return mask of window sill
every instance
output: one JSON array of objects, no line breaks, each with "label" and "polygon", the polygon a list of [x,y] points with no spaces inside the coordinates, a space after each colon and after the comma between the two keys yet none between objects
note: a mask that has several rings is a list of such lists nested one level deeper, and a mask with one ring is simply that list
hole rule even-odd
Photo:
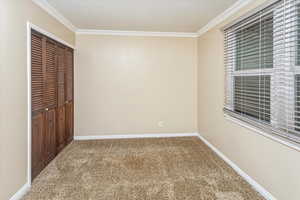
[{"label": "window sill", "polygon": [[293,142],[287,139],[281,137],[275,134],[267,133],[254,126],[236,118],[224,113],[224,117],[229,121],[239,125],[243,127],[253,131],[265,137],[277,142],[286,146],[292,149],[300,152],[300,144]]}]

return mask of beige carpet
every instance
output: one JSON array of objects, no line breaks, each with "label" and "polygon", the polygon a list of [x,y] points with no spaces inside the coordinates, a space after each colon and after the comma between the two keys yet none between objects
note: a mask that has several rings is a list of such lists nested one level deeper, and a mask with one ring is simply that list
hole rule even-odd
[{"label": "beige carpet", "polygon": [[238,175],[223,161],[215,154],[200,140],[195,137],[188,137],[184,138],[144,139],[107,140],[95,141],[76,141],[69,145],[34,181],[31,191],[25,196],[24,200],[262,200],[263,198],[256,192]]}]

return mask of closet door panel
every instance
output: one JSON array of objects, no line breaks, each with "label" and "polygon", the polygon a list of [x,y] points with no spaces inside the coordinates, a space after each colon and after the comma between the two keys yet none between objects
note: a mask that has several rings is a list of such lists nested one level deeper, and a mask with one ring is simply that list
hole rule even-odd
[{"label": "closet door panel", "polygon": [[65,47],[58,45],[57,50],[57,70],[58,74],[57,75],[58,93],[57,99],[58,101],[58,106],[64,106],[65,102],[65,83],[64,85],[65,79]]},{"label": "closet door panel", "polygon": [[68,48],[66,48],[65,55],[65,86],[66,102],[65,106],[66,112],[66,132],[65,139],[66,143],[70,143],[73,139],[74,134],[73,129],[73,82],[73,73],[74,75],[73,66],[73,50]]},{"label": "closet door panel", "polygon": [[66,94],[66,100],[69,101],[73,100],[73,50],[68,48],[66,48],[65,55],[66,56],[65,59],[65,76]]},{"label": "closet door panel", "polygon": [[43,67],[43,40],[42,36],[36,33],[33,33],[31,37],[31,74],[32,74],[31,78],[32,102],[32,111],[36,111],[41,110],[44,108],[43,96],[44,86],[44,81],[43,76],[44,78],[43,72],[44,74]]},{"label": "closet door panel", "polygon": [[48,39],[47,38],[45,52],[46,50],[45,67],[46,65],[45,79],[44,86],[45,84],[44,97],[45,107],[49,108],[56,107],[57,105],[57,72],[56,53],[56,45],[54,41]]},{"label": "closet door panel", "polygon": [[45,165],[44,160],[44,133],[45,129],[44,118],[44,71],[45,73],[44,64],[44,55],[45,51],[44,50],[45,40],[41,34],[32,31],[31,38],[31,89],[32,93],[31,97],[32,113],[32,135],[31,148],[32,154],[31,158],[32,160],[31,162],[32,166],[31,170],[32,174],[32,179],[34,178],[41,172]]},{"label": "closet door panel", "polygon": [[45,155],[45,163],[46,165],[55,157],[56,153],[56,113],[55,109],[51,109],[45,113],[45,129],[46,129],[44,133],[45,141],[44,139]]},{"label": "closet door panel", "polygon": [[42,113],[37,113],[39,114],[35,114],[32,118],[32,145],[31,149],[32,153],[32,164],[31,168],[32,174],[32,179],[33,179],[41,172],[45,165],[44,160],[44,133],[45,129],[44,124],[44,114]]},{"label": "closet door panel", "polygon": [[68,102],[66,105],[66,135],[65,137],[66,143],[70,143],[73,139],[74,134],[73,127],[73,102]]},{"label": "closet door panel", "polygon": [[66,116],[65,110],[65,106],[61,106],[57,108],[57,125],[56,140],[57,144],[56,145],[56,152],[58,153],[64,148],[65,144],[66,126],[65,118]]}]

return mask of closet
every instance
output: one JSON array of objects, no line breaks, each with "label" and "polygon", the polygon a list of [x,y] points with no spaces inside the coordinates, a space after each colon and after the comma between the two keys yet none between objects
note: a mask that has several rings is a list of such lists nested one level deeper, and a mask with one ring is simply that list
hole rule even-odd
[{"label": "closet", "polygon": [[73,140],[73,119],[74,121],[73,109],[73,49],[72,49],[37,32],[32,29],[31,36],[31,87],[32,123],[32,138],[31,142],[32,150],[31,156],[32,162],[32,180],[47,166],[49,162],[53,160],[58,153]]}]

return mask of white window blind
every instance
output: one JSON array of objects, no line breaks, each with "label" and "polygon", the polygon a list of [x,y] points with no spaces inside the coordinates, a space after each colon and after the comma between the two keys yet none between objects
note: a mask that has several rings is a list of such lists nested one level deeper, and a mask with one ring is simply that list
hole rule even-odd
[{"label": "white window blind", "polygon": [[225,50],[226,84],[225,106],[224,111],[230,115],[260,128],[291,140],[300,143],[300,0],[279,0],[256,13],[229,27],[224,30],[225,40]]}]

